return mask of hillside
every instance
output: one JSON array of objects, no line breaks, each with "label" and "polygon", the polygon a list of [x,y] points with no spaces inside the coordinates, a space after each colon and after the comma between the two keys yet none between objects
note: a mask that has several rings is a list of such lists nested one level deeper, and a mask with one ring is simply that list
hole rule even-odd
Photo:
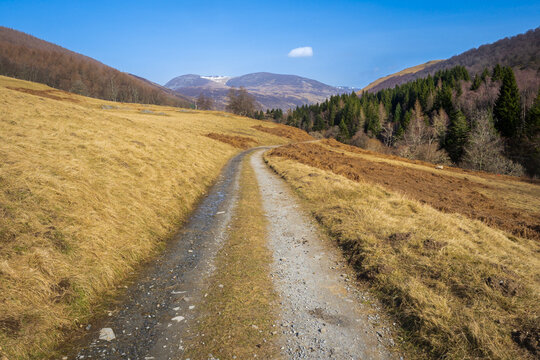
[{"label": "hillside", "polygon": [[281,121],[311,132],[318,132],[320,136],[335,138],[342,142],[381,152],[391,153],[412,159],[432,162],[444,165],[451,164],[469,169],[486,171],[501,174],[540,176],[540,77],[523,76],[529,69],[513,71],[511,67],[496,66],[472,77],[464,66],[457,66],[451,69],[441,70],[430,76],[376,92],[364,92],[359,96],[353,93],[334,96],[322,103],[298,108]]},{"label": "hillside", "polygon": [[281,144],[310,137],[297,129],[217,112],[201,112],[171,107],[102,101],[51,88],[41,84],[0,76],[0,219],[0,358],[16,359],[43,358],[64,338],[65,334],[77,328],[99,309],[104,296],[113,292],[142,263],[159,253],[216,179],[221,169],[231,157],[247,147],[269,144]]},{"label": "hillside", "polygon": [[342,249],[361,282],[376,290],[377,295],[402,329],[400,336],[405,346],[418,350],[405,358],[420,359],[537,359],[539,354],[540,264],[539,256],[540,186],[512,178],[450,168],[439,169],[433,164],[416,162],[366,151],[331,140],[287,145],[275,149],[265,155],[267,163],[294,188],[313,217]]},{"label": "hillside", "polygon": [[368,91],[374,88],[378,88],[378,84],[385,83],[385,87],[392,88],[392,79],[395,80],[399,79],[402,76],[410,74],[414,74],[424,69],[444,60],[433,60],[426,63],[407,68],[398,72],[378,79],[374,81],[362,89],[359,93],[364,91]]},{"label": "hillside", "polygon": [[191,74],[179,76],[168,82],[164,85],[182,95],[195,98],[202,94],[213,99],[217,109],[224,109],[227,102],[227,92],[232,87],[244,87],[249,93],[253,95],[263,110],[277,108],[284,110],[305,104],[310,104],[323,101],[329,96],[345,92],[345,90],[327,85],[314,80],[293,75],[286,75],[261,72],[235,77],[208,77]]},{"label": "hillside", "polygon": [[114,101],[170,105],[175,106],[190,107],[191,100],[167,90],[162,87],[147,80],[116,70],[93,59],[21,32],[0,26],[0,74],[16,78],[42,83],[55,88],[91,97]]},{"label": "hillside", "polygon": [[[431,75],[440,70],[447,69],[457,66],[463,66],[472,73],[478,73],[487,67],[492,67],[499,63],[502,66],[509,66],[515,70],[525,72],[527,76],[538,77],[538,71],[540,68],[540,27],[525,33],[499,40],[491,44],[487,44],[452,57],[450,59],[439,61],[432,61],[422,65],[401,71],[377,80],[364,89],[373,92],[388,88],[392,88],[398,85]],[[420,67],[414,71],[408,70]]]}]

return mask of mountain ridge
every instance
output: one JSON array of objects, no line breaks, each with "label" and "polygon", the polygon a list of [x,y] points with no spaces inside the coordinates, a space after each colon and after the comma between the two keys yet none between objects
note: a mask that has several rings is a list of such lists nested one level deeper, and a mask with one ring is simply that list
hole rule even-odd
[{"label": "mountain ridge", "polygon": [[238,76],[205,76],[193,74],[187,74],[175,77],[167,82],[164,86],[182,95],[195,98],[202,94],[213,99],[217,109],[224,109],[227,102],[227,94],[230,88],[237,88],[242,87],[252,94],[263,109],[279,108],[284,109],[294,108],[306,104],[311,104],[324,101],[329,96],[347,92],[349,88],[331,86],[316,80],[289,74],[278,74],[267,72],[256,72]]}]

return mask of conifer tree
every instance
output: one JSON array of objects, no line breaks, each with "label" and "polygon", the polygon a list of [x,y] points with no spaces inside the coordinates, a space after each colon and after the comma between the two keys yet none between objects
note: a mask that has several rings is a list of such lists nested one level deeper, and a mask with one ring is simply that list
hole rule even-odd
[{"label": "conifer tree", "polygon": [[489,77],[489,72],[487,68],[484,68],[484,69],[481,75],[480,79],[484,82],[488,81],[487,80],[488,75]]},{"label": "conifer tree", "polygon": [[527,113],[526,118],[526,133],[529,137],[533,137],[538,134],[540,134],[540,88],[538,94],[533,104]]},{"label": "conifer tree", "polygon": [[403,130],[407,129],[411,120],[412,115],[412,111],[410,109],[406,111],[403,117],[401,122],[401,126],[403,129]]},{"label": "conifer tree", "polygon": [[399,123],[401,122],[402,110],[401,105],[402,104],[398,103],[395,108],[393,122],[395,123]]},{"label": "conifer tree", "polygon": [[469,131],[469,126],[465,117],[463,113],[459,110],[455,110],[452,114],[450,118],[450,125],[447,134],[446,140],[445,147],[451,159],[455,164],[459,163],[463,154],[463,149],[465,144],[466,144]]},{"label": "conifer tree", "polygon": [[493,70],[492,75],[492,80],[495,81],[501,80],[503,75],[503,68],[499,65],[501,64],[496,64]]},{"label": "conifer tree", "polygon": [[378,104],[375,102],[371,102],[368,107],[368,111],[366,123],[366,133],[372,134],[370,135],[372,136],[376,136],[380,133],[382,129],[378,113]]},{"label": "conifer tree", "polygon": [[324,130],[325,126],[324,121],[321,115],[319,114],[318,113],[315,117],[315,120],[313,128],[314,131],[320,131]]},{"label": "conifer tree", "polygon": [[329,123],[331,127],[334,123],[336,116],[336,111],[335,107],[331,104],[329,106],[328,124]]},{"label": "conifer tree", "polygon": [[518,133],[521,122],[521,100],[519,91],[513,71],[510,67],[506,67],[503,69],[502,82],[498,97],[495,103],[494,111],[495,125],[496,129],[504,136],[508,137],[512,137]]},{"label": "conifer tree", "polygon": [[471,86],[470,90],[474,91],[478,89],[480,86],[482,81],[481,77],[478,76],[478,74],[476,75],[475,76]]},{"label": "conifer tree", "polygon": [[343,119],[342,119],[339,124],[339,129],[338,140],[342,142],[343,142],[347,141],[350,137],[347,126],[344,121]]}]

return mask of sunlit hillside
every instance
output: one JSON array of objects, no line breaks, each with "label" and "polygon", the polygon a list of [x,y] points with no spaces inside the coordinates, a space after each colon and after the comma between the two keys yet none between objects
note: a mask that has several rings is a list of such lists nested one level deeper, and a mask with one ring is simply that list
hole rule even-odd
[{"label": "sunlit hillside", "polygon": [[38,84],[0,76],[0,272],[0,353],[14,359],[44,356],[62,337],[64,332],[74,328],[90,315],[100,296],[113,289],[142,261],[156,254],[179,227],[195,204],[216,178],[222,166],[245,146],[288,143],[289,138],[276,136],[272,132],[286,135],[293,139],[303,132],[268,123],[218,112],[199,112],[176,108],[101,101],[68,93]]},{"label": "sunlit hillside", "polygon": [[359,93],[372,89],[380,84],[389,80],[395,78],[408,74],[413,74],[418,72],[426,68],[444,60],[433,60],[426,63],[407,68],[400,71],[380,78],[372,82],[362,89]]}]

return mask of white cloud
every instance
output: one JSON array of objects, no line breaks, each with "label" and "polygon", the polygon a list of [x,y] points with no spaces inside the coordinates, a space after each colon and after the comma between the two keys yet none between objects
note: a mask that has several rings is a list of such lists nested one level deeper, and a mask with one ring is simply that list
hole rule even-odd
[{"label": "white cloud", "polygon": [[300,47],[298,48],[293,49],[288,53],[288,57],[294,57],[292,58],[301,57],[312,57],[313,55],[313,51],[312,47]]}]

